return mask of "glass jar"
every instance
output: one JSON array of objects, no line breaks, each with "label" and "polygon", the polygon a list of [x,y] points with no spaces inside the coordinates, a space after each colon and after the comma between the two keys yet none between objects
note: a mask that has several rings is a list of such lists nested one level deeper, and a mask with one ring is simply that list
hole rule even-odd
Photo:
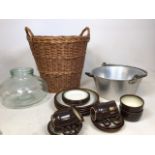
[{"label": "glass jar", "polygon": [[10,71],[11,76],[9,79],[2,83],[2,84],[0,87],[0,95],[2,100],[2,104],[7,107],[10,108],[22,108],[34,105],[35,104],[42,100],[47,94],[47,85],[45,81],[39,77],[34,75],[33,72],[33,68],[30,68],[27,67],[23,68],[15,68],[11,70]]}]

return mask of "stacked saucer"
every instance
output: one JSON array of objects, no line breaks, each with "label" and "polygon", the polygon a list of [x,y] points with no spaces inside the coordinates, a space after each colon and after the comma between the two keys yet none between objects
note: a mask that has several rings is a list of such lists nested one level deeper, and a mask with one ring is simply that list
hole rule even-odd
[{"label": "stacked saucer", "polygon": [[99,103],[99,95],[95,92],[89,89],[69,89],[71,90],[61,91],[55,95],[54,100],[55,107],[60,110],[61,109],[68,107],[74,107],[84,116],[86,116],[90,114],[90,108],[95,105]]}]

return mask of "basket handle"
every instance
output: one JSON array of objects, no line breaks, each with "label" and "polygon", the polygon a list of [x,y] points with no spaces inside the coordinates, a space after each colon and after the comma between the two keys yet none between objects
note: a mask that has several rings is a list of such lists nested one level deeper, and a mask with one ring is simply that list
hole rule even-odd
[{"label": "basket handle", "polygon": [[86,35],[89,39],[90,37],[90,31],[89,27],[85,27],[80,34],[80,36],[84,36],[84,33],[88,33]]},{"label": "basket handle", "polygon": [[34,35],[31,30],[27,27],[25,27],[26,35],[27,33],[27,38],[31,40]]}]

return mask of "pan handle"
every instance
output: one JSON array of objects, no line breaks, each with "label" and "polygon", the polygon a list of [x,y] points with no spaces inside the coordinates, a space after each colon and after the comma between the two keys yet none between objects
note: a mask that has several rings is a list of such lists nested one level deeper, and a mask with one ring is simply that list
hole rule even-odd
[{"label": "pan handle", "polygon": [[147,76],[147,72],[146,71],[144,75],[134,75],[132,79],[130,81],[129,79],[129,84],[133,84],[137,82],[137,80]]},{"label": "pan handle", "polygon": [[85,76],[86,75],[90,77],[94,77],[94,75],[88,72],[85,72]]},{"label": "pan handle", "polygon": [[101,66],[115,66],[117,64],[108,64],[105,62],[103,62]]},{"label": "pan handle", "polygon": [[103,61],[102,66],[107,66],[107,64],[108,63],[104,62]]}]

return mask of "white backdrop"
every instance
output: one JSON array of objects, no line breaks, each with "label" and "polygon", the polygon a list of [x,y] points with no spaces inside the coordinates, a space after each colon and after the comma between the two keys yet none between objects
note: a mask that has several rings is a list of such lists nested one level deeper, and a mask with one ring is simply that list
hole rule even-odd
[{"label": "white backdrop", "polygon": [[[145,110],[141,121],[133,124],[130,122],[125,122],[125,126],[123,128],[118,134],[155,134],[155,128],[154,124],[155,120],[155,115],[154,111],[155,107],[154,101],[155,75],[155,24],[155,20],[0,20],[0,83],[9,76],[8,72],[12,67],[27,66],[33,66],[37,72],[34,60],[29,47],[24,29],[25,26],[29,26],[32,30],[34,34],[47,35],[65,35],[80,34],[81,30],[86,26],[89,26],[91,31],[91,38],[88,45],[85,63],[83,71],[88,71],[102,64],[102,62],[123,64],[135,66],[148,70],[149,76],[143,80],[138,90],[137,94],[143,97],[145,101]],[[35,107],[21,110],[13,110],[7,109],[0,104],[0,112],[1,116],[0,123],[0,130],[5,134],[47,134],[47,125],[52,113],[56,110],[53,104],[53,98],[54,94],[49,95],[49,100]],[[81,134],[106,134],[96,129],[92,124],[89,117],[86,117],[84,125]],[[95,89],[93,79],[86,77],[83,72],[82,81],[82,87],[91,88]],[[102,103],[103,99],[104,98],[100,98]]]},{"label": "white backdrop", "polygon": [[[136,66],[144,69],[150,72],[154,72],[155,70],[155,20],[118,20],[113,20],[0,20],[0,82],[2,82],[5,78],[9,76],[8,73],[9,70],[14,67],[25,66],[32,66],[36,69],[35,63],[28,44],[25,33],[24,28],[26,26],[30,27],[34,34],[47,35],[67,35],[80,34],[81,30],[86,26],[89,26],[91,31],[91,37],[90,41],[88,45],[86,58],[85,62],[84,71],[89,71],[94,68],[100,65],[102,62],[123,64]],[[82,75],[84,81],[87,76]]]}]

